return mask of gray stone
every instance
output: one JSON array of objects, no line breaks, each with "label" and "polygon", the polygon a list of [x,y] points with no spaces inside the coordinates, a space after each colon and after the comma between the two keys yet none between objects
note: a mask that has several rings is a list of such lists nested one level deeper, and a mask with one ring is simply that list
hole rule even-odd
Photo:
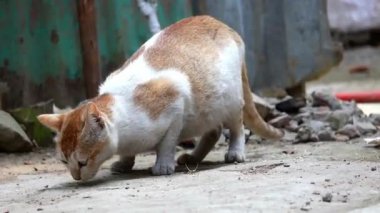
[{"label": "gray stone", "polygon": [[346,110],[335,110],[337,111],[332,111],[328,117],[327,120],[333,130],[337,130],[343,127],[347,124],[351,122],[352,122],[351,115],[350,111]]},{"label": "gray stone", "polygon": [[335,136],[335,140],[337,141],[341,141],[344,142],[349,140],[350,138],[348,136],[340,134],[336,134]]},{"label": "gray stone", "polygon": [[365,117],[361,118],[357,117],[354,117],[353,122],[355,126],[358,130],[360,133],[360,134],[364,135],[368,134],[375,133],[377,132],[377,128],[371,123],[370,119]]},{"label": "gray stone", "polygon": [[327,119],[331,113],[331,110],[327,107],[314,107],[313,109],[312,107],[311,118],[315,120],[323,121],[327,120]]},{"label": "gray stone", "polygon": [[275,127],[280,128],[284,128],[287,124],[288,126],[289,122],[293,119],[287,114],[282,114],[282,115],[270,120],[268,123]]},{"label": "gray stone", "polygon": [[330,129],[329,124],[325,122],[314,120],[309,120],[305,122],[305,125],[309,126],[312,130],[315,133],[320,132],[322,130],[326,129]]},{"label": "gray stone", "polygon": [[299,109],[299,113],[311,113],[309,112],[313,111],[313,107],[309,106],[304,106],[306,107],[303,107]]},{"label": "gray stone", "polygon": [[345,135],[349,137],[350,139],[360,137],[360,133],[356,127],[356,126],[352,124],[348,124],[346,125],[337,131],[338,134]]},{"label": "gray stone", "polygon": [[285,131],[285,135],[283,136],[282,140],[288,142],[295,142],[296,140],[297,134],[292,132]]},{"label": "gray stone", "polygon": [[271,111],[275,109],[275,107],[267,102],[266,100],[257,95],[253,93],[252,92],[252,97],[255,104],[257,110],[261,117],[264,119],[269,115]]},{"label": "gray stone", "polygon": [[300,113],[294,116],[293,119],[298,122],[304,122],[309,119],[311,118],[311,113],[309,112],[302,112],[304,113]]},{"label": "gray stone", "polygon": [[325,202],[331,202],[333,197],[334,196],[330,193],[326,193],[326,194],[322,196],[322,201]]},{"label": "gray stone", "polygon": [[280,102],[275,105],[276,109],[282,112],[291,113],[298,113],[299,109],[305,107],[306,105],[306,99],[302,97],[293,98],[293,97],[291,98]]},{"label": "gray stone", "polygon": [[5,152],[23,152],[30,151],[33,149],[34,145],[30,140],[24,131],[18,123],[6,112],[0,110],[0,151]]},{"label": "gray stone", "polygon": [[333,110],[343,109],[340,101],[332,94],[328,91],[315,91],[311,94],[313,105],[314,106],[327,106]]},{"label": "gray stone", "polygon": [[249,142],[259,143],[263,142],[264,139],[261,137],[255,134],[251,134],[253,135],[249,136],[248,141]]},{"label": "gray stone", "polygon": [[302,142],[315,142],[319,140],[317,134],[308,126],[302,125],[304,126],[301,126],[297,133],[295,143]]},{"label": "gray stone", "polygon": [[370,114],[369,117],[370,121],[371,119],[372,124],[376,126],[380,126],[380,114]]},{"label": "gray stone", "polygon": [[342,109],[346,110],[350,112],[350,114],[357,116],[364,116],[364,112],[357,106],[356,102],[352,101],[350,102],[342,102]]},{"label": "gray stone", "polygon": [[298,122],[294,120],[291,120],[284,128],[289,131],[292,132],[297,132],[299,128]]},{"label": "gray stone", "polygon": [[317,134],[319,141],[335,141],[336,139],[333,131],[329,129],[324,129],[326,130],[322,130],[317,133]]}]

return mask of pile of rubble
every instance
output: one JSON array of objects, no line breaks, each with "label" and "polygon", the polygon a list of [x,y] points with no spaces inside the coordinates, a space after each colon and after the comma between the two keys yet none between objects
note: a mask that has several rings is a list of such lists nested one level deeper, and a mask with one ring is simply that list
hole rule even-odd
[{"label": "pile of rubble", "polygon": [[273,98],[266,98],[254,97],[259,112],[264,119],[273,126],[284,129],[286,133],[284,140],[295,143],[325,141],[347,141],[351,139],[372,135],[378,132],[380,125],[380,115],[375,114],[368,116],[364,114],[362,110],[358,108],[356,102],[344,102],[339,100],[334,96],[328,92],[323,91],[313,92],[308,98],[299,98],[287,97],[281,100]]}]

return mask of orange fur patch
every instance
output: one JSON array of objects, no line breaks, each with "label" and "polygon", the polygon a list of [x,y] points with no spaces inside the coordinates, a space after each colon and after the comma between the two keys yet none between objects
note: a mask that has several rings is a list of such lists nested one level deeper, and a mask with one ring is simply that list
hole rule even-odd
[{"label": "orange fur patch", "polygon": [[62,151],[66,158],[70,156],[70,155],[75,149],[78,143],[79,137],[79,135],[83,127],[84,122],[82,119],[83,115],[81,114],[86,113],[85,106],[85,105],[74,110],[65,116],[65,118],[63,126],[61,130],[61,135],[60,146]]},{"label": "orange fur patch", "polygon": [[[60,146],[63,154],[67,157],[75,150],[79,142],[79,135],[80,135],[84,125],[84,120],[83,120],[86,115],[88,107],[88,104],[83,104],[78,107],[69,113],[64,117],[63,125],[61,131],[61,135]],[[111,95],[107,94],[102,95],[94,98],[88,101],[93,102],[97,106],[99,110],[105,114],[110,117],[112,112],[111,111],[111,104],[113,103],[113,99]],[[94,152],[96,151],[91,151]]]},{"label": "orange fur patch", "polygon": [[226,25],[209,16],[197,16],[185,19],[174,24],[165,29],[154,45],[144,51],[143,56],[151,66],[157,70],[162,70],[170,68],[176,68],[188,76],[190,81],[195,100],[196,105],[200,110],[212,95],[214,89],[210,83],[214,78],[215,62],[219,56],[219,54],[231,39],[236,40],[239,46],[243,43],[239,35]]},{"label": "orange fur patch", "polygon": [[178,97],[179,93],[176,89],[171,81],[167,79],[163,78],[157,78],[159,79],[154,79],[147,82],[136,87],[133,98],[134,102],[139,106],[148,112],[149,116],[153,119],[157,119],[162,112],[172,103],[174,102],[177,97]]}]

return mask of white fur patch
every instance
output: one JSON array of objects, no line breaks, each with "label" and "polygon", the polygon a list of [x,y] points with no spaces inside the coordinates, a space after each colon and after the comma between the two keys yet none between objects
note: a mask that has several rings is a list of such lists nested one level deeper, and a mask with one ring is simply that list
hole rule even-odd
[{"label": "white fur patch", "polygon": [[[241,70],[244,54],[244,47],[239,45],[232,39],[226,43],[217,60],[210,62],[214,64],[216,73],[212,75],[214,77],[211,82],[205,82],[212,85],[215,90],[212,97],[207,105],[207,109],[202,109],[206,114],[199,114],[194,107],[194,98],[192,92],[192,87],[187,75],[173,67],[166,70],[160,70],[159,72],[149,65],[141,53],[134,61],[114,75],[109,76],[100,88],[100,94],[109,93],[114,96],[115,102],[112,109],[113,113],[113,122],[115,123],[117,139],[117,153],[126,156],[133,156],[139,153],[151,150],[156,149],[166,135],[174,120],[179,118],[175,116],[181,116],[181,126],[176,126],[181,132],[179,136],[173,143],[186,138],[200,136],[223,123],[228,123],[239,118],[244,101],[243,100]],[[150,80],[163,77],[171,80],[180,94],[178,100],[171,104],[168,110],[161,115],[158,119],[152,120],[145,111],[139,108],[133,101],[133,92],[137,86]],[[162,30],[144,44],[145,51],[155,44],[162,34]]]}]

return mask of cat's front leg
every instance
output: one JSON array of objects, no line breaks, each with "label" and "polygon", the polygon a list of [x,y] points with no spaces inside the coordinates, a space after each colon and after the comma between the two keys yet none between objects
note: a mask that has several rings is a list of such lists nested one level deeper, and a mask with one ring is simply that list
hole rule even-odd
[{"label": "cat's front leg", "polygon": [[175,155],[176,147],[179,135],[182,129],[182,118],[178,118],[172,123],[166,133],[166,134],[163,139],[158,145],[156,150],[157,156],[155,165],[152,168],[152,174],[155,175],[169,175],[174,173],[175,169]]},{"label": "cat's front leg", "polygon": [[111,166],[111,172],[116,174],[121,173],[126,173],[132,170],[133,165],[134,167],[135,160],[135,156],[120,156],[120,157],[119,161],[114,162]]}]

